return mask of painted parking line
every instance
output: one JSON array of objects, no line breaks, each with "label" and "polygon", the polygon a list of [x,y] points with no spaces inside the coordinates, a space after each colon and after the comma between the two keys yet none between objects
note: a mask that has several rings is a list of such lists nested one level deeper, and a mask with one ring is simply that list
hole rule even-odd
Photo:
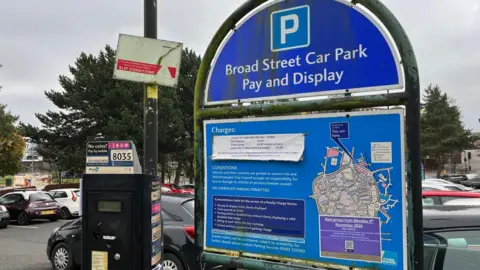
[{"label": "painted parking line", "polygon": [[13,225],[9,225],[9,227],[17,228],[32,229],[37,229],[40,227],[30,226],[23,226]]}]

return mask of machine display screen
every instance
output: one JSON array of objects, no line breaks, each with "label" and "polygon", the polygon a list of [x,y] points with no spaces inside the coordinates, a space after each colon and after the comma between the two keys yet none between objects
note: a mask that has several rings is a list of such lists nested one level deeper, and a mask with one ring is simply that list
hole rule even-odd
[{"label": "machine display screen", "polygon": [[122,202],[120,201],[98,201],[97,206],[97,211],[100,212],[107,212],[120,213],[122,210]]}]

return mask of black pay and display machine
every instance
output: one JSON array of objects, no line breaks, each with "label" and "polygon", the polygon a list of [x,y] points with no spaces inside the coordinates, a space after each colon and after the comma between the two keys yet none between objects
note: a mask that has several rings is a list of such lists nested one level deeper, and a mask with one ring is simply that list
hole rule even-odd
[{"label": "black pay and display machine", "polygon": [[141,174],[85,174],[82,181],[82,232],[82,269],[101,270],[150,270],[160,263],[162,255],[161,233],[162,229],[160,203],[160,182],[156,180],[154,176]]}]

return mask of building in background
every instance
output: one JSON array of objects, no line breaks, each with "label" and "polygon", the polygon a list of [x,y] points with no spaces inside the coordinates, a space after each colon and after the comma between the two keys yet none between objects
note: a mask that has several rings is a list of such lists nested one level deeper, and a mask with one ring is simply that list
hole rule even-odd
[{"label": "building in background", "polygon": [[39,155],[37,148],[38,146],[34,143],[28,138],[24,138],[25,140],[25,146],[24,153],[22,158],[22,162],[23,168],[22,173],[37,174],[43,173],[51,168],[44,161],[43,157]]}]

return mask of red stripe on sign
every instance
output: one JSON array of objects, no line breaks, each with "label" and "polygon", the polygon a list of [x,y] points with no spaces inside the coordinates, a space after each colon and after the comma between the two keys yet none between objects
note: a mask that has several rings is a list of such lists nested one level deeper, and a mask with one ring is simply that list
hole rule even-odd
[{"label": "red stripe on sign", "polygon": [[168,67],[168,70],[172,78],[175,79],[176,75],[176,68],[174,67]]},{"label": "red stripe on sign", "polygon": [[159,71],[161,67],[160,65],[151,64],[138,62],[129,60],[119,59],[118,59],[116,68],[119,70],[138,73],[153,75],[156,75]]}]

